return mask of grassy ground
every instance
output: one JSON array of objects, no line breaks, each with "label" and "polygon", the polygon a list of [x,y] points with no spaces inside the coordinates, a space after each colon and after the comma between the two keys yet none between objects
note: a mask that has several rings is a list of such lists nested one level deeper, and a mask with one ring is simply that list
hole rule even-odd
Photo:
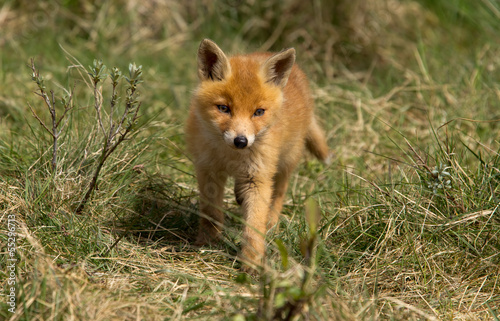
[{"label": "grassy ground", "polygon": [[[0,5],[0,225],[1,231],[0,281],[2,288],[0,319],[13,320],[272,320],[310,319],[315,320],[498,320],[500,316],[500,170],[499,113],[500,89],[500,5],[495,1],[321,1],[185,1],[88,1],[7,1]],[[201,38],[213,38],[225,51],[279,50],[293,45],[297,50],[299,63],[310,77],[317,108],[335,157],[331,166],[325,166],[308,157],[293,176],[279,229],[269,236],[268,267],[256,280],[240,276],[234,258],[239,246],[241,224],[230,187],[227,194],[228,227],[220,247],[197,249],[190,246],[196,231],[197,192],[193,168],[184,150],[183,131],[191,91],[196,84],[196,51]],[[85,195],[103,150],[103,134],[96,117],[94,91],[87,73],[95,58],[128,74],[129,62],[142,66],[144,82],[139,85],[140,117],[127,140],[122,142],[104,163],[94,193],[80,215],[75,210]],[[52,168],[52,139],[30,111],[29,105],[50,128],[50,115],[31,78],[30,58],[34,58],[47,92],[61,98],[73,91],[70,109],[61,123],[56,169]],[[103,86],[103,118],[108,120],[111,83],[108,79]],[[11,281],[15,281],[16,314],[8,312]],[[118,86],[122,102],[112,115],[117,119],[123,110],[126,82]],[[13,279],[8,258],[16,258]],[[60,116],[65,108],[58,102],[55,109]],[[315,228],[315,212],[321,215]]]}]

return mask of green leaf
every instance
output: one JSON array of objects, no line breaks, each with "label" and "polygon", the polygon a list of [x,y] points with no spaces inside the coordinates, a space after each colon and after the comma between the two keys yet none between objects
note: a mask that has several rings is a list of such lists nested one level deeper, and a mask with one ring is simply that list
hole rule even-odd
[{"label": "green leaf", "polygon": [[105,72],[106,68],[106,67],[101,60],[94,59],[93,64],[93,65],[89,67],[90,72],[88,73],[92,78],[95,84],[99,83],[101,81],[107,76]]},{"label": "green leaf", "polygon": [[113,84],[113,86],[117,86],[117,85],[119,81],[122,76],[122,74],[120,70],[116,67],[113,67],[110,72],[109,76]]},{"label": "green leaf", "polygon": [[292,286],[286,291],[291,298],[295,301],[298,301],[304,297],[305,295],[304,291],[299,287],[295,286]]},{"label": "green leaf", "polygon": [[235,315],[234,315],[231,320],[234,321],[245,321],[246,319],[244,315],[240,313],[239,313]]},{"label": "green leaf", "polygon": [[317,204],[314,200],[310,198],[306,202],[306,220],[309,226],[309,236],[313,238],[316,234],[319,223],[321,217],[318,205]]},{"label": "green leaf", "polygon": [[236,282],[240,284],[246,284],[250,283],[250,278],[247,273],[239,273],[235,279]]},{"label": "green leaf", "polygon": [[280,308],[284,306],[286,303],[287,302],[286,298],[286,294],[283,292],[281,292],[277,294],[275,298],[275,306],[276,308]]},{"label": "green leaf", "polygon": [[280,239],[276,239],[275,242],[277,246],[280,253],[280,255],[283,267],[286,270],[288,267],[288,252],[284,244]]}]

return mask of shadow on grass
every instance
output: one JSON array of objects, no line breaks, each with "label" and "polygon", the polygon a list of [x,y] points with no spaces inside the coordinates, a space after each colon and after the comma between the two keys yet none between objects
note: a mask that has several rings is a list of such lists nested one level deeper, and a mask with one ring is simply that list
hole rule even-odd
[{"label": "shadow on grass", "polygon": [[[194,245],[198,230],[199,213],[198,206],[198,194],[196,190],[173,181],[168,177],[157,174],[152,175],[142,172],[141,177],[135,184],[137,190],[128,202],[128,211],[116,218],[110,225],[113,225],[118,237],[116,243],[123,238],[136,238],[141,243],[150,245],[153,243],[155,247],[164,247],[171,248],[173,252],[180,248],[184,251],[200,251],[198,247]],[[220,250],[235,257],[239,248],[237,239],[242,225],[241,220],[233,213],[226,211],[226,227],[221,241],[210,246],[215,250]],[[204,245],[203,249],[208,249]]]},{"label": "shadow on grass", "polygon": [[158,243],[161,246],[169,245],[178,246],[190,245],[194,242],[197,230],[198,220],[198,208],[195,191],[187,187],[183,187],[168,178],[157,174],[153,175],[143,173],[142,178],[136,183],[137,189],[133,198],[129,200],[129,211],[113,222],[120,236],[125,235],[138,237],[142,241]]}]

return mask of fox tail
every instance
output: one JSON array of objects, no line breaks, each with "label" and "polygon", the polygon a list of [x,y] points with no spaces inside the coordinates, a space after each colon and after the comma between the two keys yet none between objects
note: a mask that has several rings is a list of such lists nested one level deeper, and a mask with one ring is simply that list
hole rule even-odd
[{"label": "fox tail", "polygon": [[325,136],[322,129],[321,129],[316,120],[317,119],[313,117],[312,121],[309,127],[307,136],[306,137],[306,148],[318,159],[326,164],[330,164],[332,156],[328,149]]}]

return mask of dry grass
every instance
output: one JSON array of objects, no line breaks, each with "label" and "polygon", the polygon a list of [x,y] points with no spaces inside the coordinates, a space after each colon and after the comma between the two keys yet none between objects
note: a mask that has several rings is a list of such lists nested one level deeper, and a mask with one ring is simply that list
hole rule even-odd
[{"label": "dry grass", "polygon": [[[11,320],[180,320],[191,319],[238,320],[275,319],[287,320],[287,309],[296,309],[298,319],[329,320],[498,320],[500,303],[499,132],[498,119],[500,48],[494,37],[499,30],[497,3],[488,0],[462,6],[456,1],[317,1],[312,4],[302,1],[151,1],[120,0],[101,3],[8,1],[0,6],[0,198],[0,229],[7,231],[7,216],[14,214],[17,221],[17,314],[11,315],[2,300],[0,318]],[[293,177],[280,228],[269,236],[269,267],[255,281],[240,278],[235,260],[241,229],[233,197],[228,189],[226,204],[230,227],[219,247],[198,249],[191,247],[197,219],[196,185],[188,155],[184,155],[183,128],[190,92],[196,82],[194,54],[201,38],[210,37],[229,51],[275,50],[294,45],[303,67],[310,76],[318,110],[335,156],[334,165],[328,167],[307,160]],[[92,97],[74,57],[87,66],[95,57],[123,68],[133,61],[143,65],[145,83],[141,89],[142,113],[138,134],[108,160],[85,215],[75,215],[75,204],[80,200],[91,177],[93,161],[100,151]],[[28,68],[23,67],[34,55],[46,82],[58,94],[75,85],[75,106],[60,146],[59,171],[50,174],[50,140],[29,113],[28,100],[41,118],[50,119],[43,106],[32,94]],[[309,237],[304,206],[308,197],[316,200],[321,211],[316,260],[306,262],[301,241]],[[431,172],[442,163],[450,174],[450,188],[427,189],[437,180]],[[0,283],[7,289],[7,254],[0,257]],[[0,233],[1,244],[8,244],[7,233]]]}]

